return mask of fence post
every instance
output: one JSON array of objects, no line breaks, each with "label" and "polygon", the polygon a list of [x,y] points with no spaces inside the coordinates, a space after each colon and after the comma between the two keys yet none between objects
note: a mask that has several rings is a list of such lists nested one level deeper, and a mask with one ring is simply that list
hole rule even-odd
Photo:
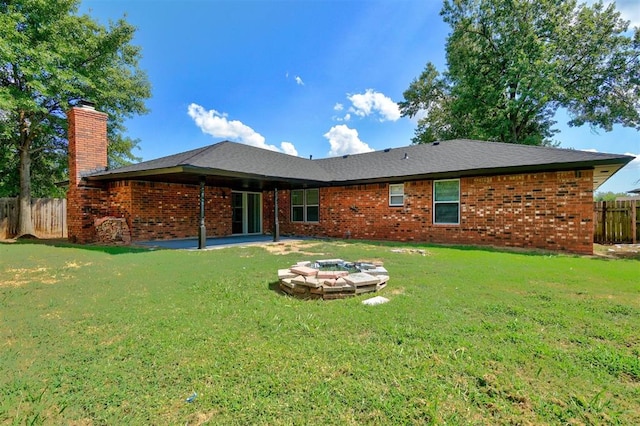
[{"label": "fence post", "polygon": [[631,216],[630,214],[631,225],[632,243],[635,244],[637,243],[637,215],[636,217],[637,211],[637,201],[632,201],[631,204]]},{"label": "fence post", "polygon": [[607,244],[609,241],[607,222],[607,205],[606,201],[603,201],[602,212],[602,220],[603,226],[602,224],[603,238],[603,244]]}]

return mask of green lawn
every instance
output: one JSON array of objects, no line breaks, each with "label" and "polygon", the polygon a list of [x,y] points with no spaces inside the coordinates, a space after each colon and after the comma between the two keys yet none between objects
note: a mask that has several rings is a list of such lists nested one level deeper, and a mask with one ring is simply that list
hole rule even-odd
[{"label": "green lawn", "polygon": [[[200,252],[59,246],[26,243],[0,244],[0,424],[318,424],[640,424],[640,262],[460,248],[310,241],[303,244],[303,254],[286,245],[282,256],[260,247],[236,248]],[[370,307],[360,303],[371,295],[336,301],[302,301],[283,296],[277,290],[277,270],[298,261],[338,257],[349,260],[382,259],[392,278],[380,294],[390,299],[388,304]],[[426,256],[414,252],[392,253],[401,247],[426,249]],[[184,400],[195,392],[198,396],[190,403]]]}]

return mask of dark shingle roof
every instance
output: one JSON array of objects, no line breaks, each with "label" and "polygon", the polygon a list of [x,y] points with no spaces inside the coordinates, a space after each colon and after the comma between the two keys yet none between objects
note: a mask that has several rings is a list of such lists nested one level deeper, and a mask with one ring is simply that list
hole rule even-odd
[{"label": "dark shingle roof", "polygon": [[219,175],[239,178],[246,177],[255,179],[298,180],[317,182],[326,182],[329,178],[326,172],[320,167],[318,163],[310,160],[228,141],[219,143],[188,151],[111,170],[91,174],[90,178],[107,179],[111,178],[118,179],[123,177],[148,176],[155,174],[165,174],[186,173],[196,175]]},{"label": "dark shingle roof", "polygon": [[549,171],[606,166],[601,181],[593,180],[597,187],[620,168],[634,158],[630,156],[563,149],[461,139],[437,143],[409,146],[359,154],[315,160],[306,159],[227,141],[185,152],[108,171],[90,174],[89,179],[112,179],[179,174],[195,176],[201,175],[222,176],[238,179],[244,178],[259,181],[267,180],[313,184],[345,184],[372,181],[389,181],[415,178],[477,175],[524,171]]},{"label": "dark shingle roof", "polygon": [[537,170],[551,170],[571,164],[573,165],[616,162],[626,156],[564,149],[462,139],[429,144],[413,145],[370,153],[318,160],[327,171],[337,180],[350,180],[450,174],[465,175],[480,173],[485,174],[491,171],[504,171],[508,169]]}]

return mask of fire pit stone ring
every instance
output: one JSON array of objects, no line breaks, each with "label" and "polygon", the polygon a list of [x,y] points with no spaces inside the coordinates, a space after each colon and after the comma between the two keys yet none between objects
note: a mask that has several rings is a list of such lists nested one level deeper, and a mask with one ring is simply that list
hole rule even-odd
[{"label": "fire pit stone ring", "polygon": [[389,279],[388,271],[383,267],[383,263],[378,261],[364,261],[350,262],[339,259],[326,259],[314,261],[301,261],[287,269],[278,269],[279,287],[285,293],[298,298],[309,299],[340,299],[366,293],[375,292],[385,287]]}]

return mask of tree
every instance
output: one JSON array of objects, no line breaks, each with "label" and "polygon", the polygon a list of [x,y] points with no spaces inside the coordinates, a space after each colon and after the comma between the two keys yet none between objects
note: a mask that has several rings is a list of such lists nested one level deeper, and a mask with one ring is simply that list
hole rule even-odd
[{"label": "tree", "polygon": [[607,202],[611,201],[615,201],[617,198],[628,197],[630,196],[630,194],[624,193],[616,193],[609,191],[607,192],[596,192],[594,196],[594,201],[607,201]]},{"label": "tree", "polygon": [[413,142],[420,143],[457,138],[466,138],[536,145],[551,145],[556,131],[554,118],[559,108],[566,109],[571,119],[568,124],[574,126],[589,124],[592,128],[610,131],[615,123],[640,130],[640,29],[636,28],[633,37],[627,36],[628,22],[621,19],[613,4],[606,7],[600,2],[590,7],[572,0],[445,0],[441,14],[452,30],[446,44],[447,70],[441,75],[433,64],[428,63],[423,73],[411,83],[399,105],[403,116],[419,118]]},{"label": "tree", "polygon": [[38,192],[52,187],[55,180],[67,173],[67,128],[66,111],[83,99],[94,101],[98,109],[108,114],[109,160],[113,165],[135,159],[131,151],[139,142],[125,136],[124,120],[134,115],[148,112],[143,102],[150,97],[150,86],[146,74],[139,69],[140,49],[130,44],[136,29],[122,19],[105,27],[99,24],[86,15],[77,15],[79,0],[0,0],[0,168],[7,171],[0,180],[0,192],[18,192],[20,216],[18,235],[33,234],[30,208],[33,182],[38,184]]}]

